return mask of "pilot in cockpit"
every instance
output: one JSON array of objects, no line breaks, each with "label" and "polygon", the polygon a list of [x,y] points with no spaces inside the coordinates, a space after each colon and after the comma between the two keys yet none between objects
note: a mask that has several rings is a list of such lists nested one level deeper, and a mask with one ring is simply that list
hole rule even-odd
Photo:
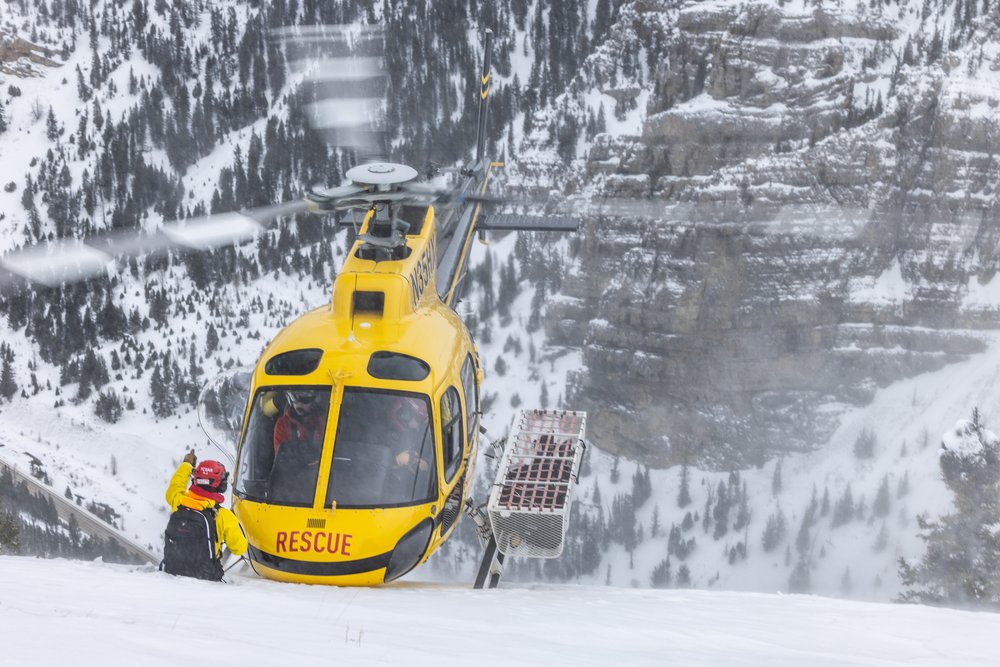
[{"label": "pilot in cockpit", "polygon": [[390,419],[394,432],[393,442],[394,458],[395,464],[399,467],[408,467],[425,473],[429,468],[429,463],[427,459],[428,452],[422,450],[429,445],[425,444],[428,435],[429,423],[426,402],[416,398],[404,397],[395,401]]}]

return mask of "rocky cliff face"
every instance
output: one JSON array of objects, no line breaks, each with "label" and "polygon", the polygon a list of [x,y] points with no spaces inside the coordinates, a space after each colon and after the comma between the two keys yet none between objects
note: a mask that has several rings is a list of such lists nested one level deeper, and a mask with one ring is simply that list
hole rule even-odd
[{"label": "rocky cliff face", "polygon": [[[779,451],[808,449],[828,439],[842,406],[868,402],[875,387],[947,364],[982,349],[984,330],[1000,326],[1000,285],[992,281],[997,268],[1000,113],[1000,44],[996,13],[950,24],[939,17],[962,16],[949,4],[831,5],[636,2],[624,6],[608,43],[635,41],[648,47],[645,81],[631,87],[619,77],[609,93],[627,109],[648,94],[641,135],[598,135],[587,156],[587,177],[605,197],[649,196],[687,206],[665,207],[659,220],[622,217],[592,221],[578,251],[576,271],[563,283],[563,297],[548,307],[547,329],[556,340],[584,346],[587,367],[575,379],[569,399],[592,411],[601,444],[640,454],[653,463],[668,464],[691,452],[701,462],[724,466],[759,462]],[[610,67],[595,56],[590,73]]]}]

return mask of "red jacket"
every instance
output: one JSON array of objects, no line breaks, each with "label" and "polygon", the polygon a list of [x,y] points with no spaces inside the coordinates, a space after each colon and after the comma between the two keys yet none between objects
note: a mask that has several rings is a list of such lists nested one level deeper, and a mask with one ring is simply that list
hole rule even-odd
[{"label": "red jacket", "polygon": [[317,410],[313,413],[300,418],[295,415],[289,407],[276,421],[273,434],[275,454],[287,441],[296,440],[304,441],[313,440],[322,443],[325,434],[326,414],[321,410]]}]

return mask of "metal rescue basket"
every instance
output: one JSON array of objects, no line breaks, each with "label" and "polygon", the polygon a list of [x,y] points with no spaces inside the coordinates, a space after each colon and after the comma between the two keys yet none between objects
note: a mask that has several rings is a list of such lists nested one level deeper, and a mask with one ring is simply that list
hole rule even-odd
[{"label": "metal rescue basket", "polygon": [[562,553],[568,526],[572,490],[576,483],[585,446],[586,413],[573,411],[537,410],[520,410],[515,415],[487,506],[488,513],[499,551],[508,556],[540,558],[556,558]]}]

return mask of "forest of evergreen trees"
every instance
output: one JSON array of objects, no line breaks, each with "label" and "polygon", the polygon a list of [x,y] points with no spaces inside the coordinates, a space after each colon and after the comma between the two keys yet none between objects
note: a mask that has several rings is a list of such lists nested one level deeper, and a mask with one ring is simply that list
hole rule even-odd
[{"label": "forest of evergreen trees", "polygon": [[1000,511],[1000,439],[986,428],[985,420],[978,408],[974,408],[971,417],[957,425],[951,447],[943,443],[939,460],[941,473],[954,499],[954,511],[936,519],[926,516],[919,517],[918,521],[926,547],[925,555],[917,562],[909,562],[901,557],[899,574],[907,589],[901,597],[902,601],[953,606],[983,607],[995,610],[1000,608],[1000,527],[997,522]]},{"label": "forest of evergreen trees", "polygon": [[82,532],[73,515],[68,522],[60,520],[53,500],[31,491],[25,482],[15,480],[10,470],[4,466],[0,466],[0,554],[6,554],[52,558],[59,557],[91,560],[100,557],[107,562],[132,563],[140,562],[115,542],[101,538],[94,538]]},{"label": "forest of evergreen trees", "polygon": [[[87,49],[91,58],[72,72],[82,107],[73,126],[61,125],[43,104],[50,147],[17,187],[29,222],[23,232],[25,243],[144,228],[150,215],[168,220],[267,204],[301,195],[308,186],[337,183],[354,158],[315,139],[303,112],[299,92],[290,86],[282,44],[268,36],[270,27],[377,19],[371,3],[354,0],[331,2],[287,0],[218,6],[205,0],[116,3],[20,0],[21,11],[35,8],[30,37],[66,59],[73,49]],[[289,225],[261,238],[251,252],[224,249],[209,253],[165,253],[127,262],[122,274],[58,288],[25,286],[0,297],[0,310],[14,331],[22,330],[37,348],[37,358],[16,361],[10,348],[3,350],[0,396],[35,395],[50,387],[37,380],[38,362],[57,366],[61,385],[77,385],[56,401],[93,401],[98,414],[112,422],[125,410],[148,403],[161,418],[196,399],[204,362],[215,350],[179,340],[175,350],[145,349],[134,341],[143,332],[170,330],[171,316],[207,303],[217,315],[209,325],[221,331],[238,329],[248,310],[228,315],[218,305],[228,284],[244,284],[271,272],[329,283],[333,264],[330,223],[304,216],[294,233]],[[478,34],[487,26],[496,33],[490,142],[498,156],[508,150],[511,119],[524,110],[529,115],[571,79],[595,37],[607,31],[616,4],[601,0],[597,20],[588,24],[578,3],[566,0],[535,4],[533,21],[527,0],[451,0],[444,2],[384,3],[378,11],[385,29],[389,86],[386,122],[395,158],[421,168],[429,163],[450,164],[468,158],[474,127]],[[207,177],[217,184],[209,201],[196,200],[185,188],[183,175],[200,159],[243,130],[250,140],[234,149],[232,164]],[[110,381],[131,376],[145,385],[149,398],[124,397],[104,388]],[[530,49],[536,55],[528,91],[511,71],[511,59]],[[121,118],[106,113],[108,99],[128,94],[138,100]],[[140,305],[124,306],[122,296],[135,280],[143,285]],[[159,76],[135,75],[136,57],[156,66]],[[187,294],[167,287],[185,274],[197,289]],[[128,69],[127,90],[118,90],[113,75],[120,68]],[[208,40],[193,37],[207,20]],[[159,151],[168,158],[165,164],[149,156]],[[468,26],[473,34],[454,29],[456,24]]]}]

